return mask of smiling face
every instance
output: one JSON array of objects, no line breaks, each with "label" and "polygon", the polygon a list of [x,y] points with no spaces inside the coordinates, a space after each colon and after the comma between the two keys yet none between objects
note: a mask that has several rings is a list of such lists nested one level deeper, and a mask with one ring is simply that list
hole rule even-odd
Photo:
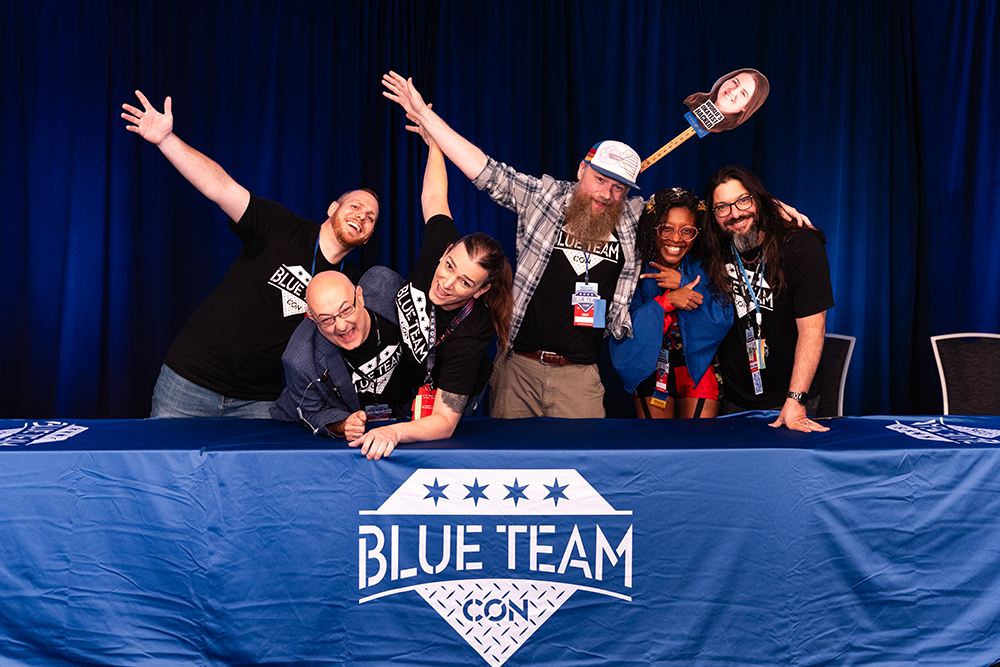
[{"label": "smiling face", "polygon": [[[754,248],[761,243],[760,229],[757,219],[757,210],[756,201],[751,197],[749,192],[741,181],[733,179],[722,183],[715,188],[712,199],[713,216],[720,227],[733,241],[740,252],[745,252]],[[721,217],[714,213],[714,209],[722,205],[730,205],[727,215]],[[741,211],[735,203],[745,201],[746,197],[750,197],[749,208]]]},{"label": "smiling face", "polygon": [[681,237],[680,230],[687,228],[697,229],[695,217],[691,210],[683,206],[678,206],[670,209],[660,221],[660,226],[669,225],[676,230],[670,238],[665,240],[660,236],[658,227],[655,240],[658,257],[664,263],[671,268],[675,268],[692,247],[694,239],[686,240]]},{"label": "smiling face", "polygon": [[316,275],[310,282],[306,292],[307,316],[315,322],[320,332],[325,338],[338,347],[345,349],[355,349],[366,340],[370,327],[370,319],[364,305],[364,300],[361,287],[356,287],[342,274],[335,271],[326,271]]},{"label": "smiling face", "polygon": [[367,192],[359,190],[350,192],[331,204],[328,210],[329,220],[338,241],[346,248],[353,248],[365,244],[371,236],[379,214],[379,207],[378,202],[374,196]]},{"label": "smiling face", "polygon": [[582,161],[578,170],[578,183],[575,195],[585,199],[589,203],[592,214],[599,215],[612,206],[622,201],[628,192],[629,187],[614,179],[604,175],[592,168],[587,163]]},{"label": "smiling face", "polygon": [[725,114],[736,114],[742,111],[750,101],[757,89],[757,81],[750,72],[744,72],[726,80],[720,87],[715,101],[715,105],[719,111]]},{"label": "smiling face", "polygon": [[454,310],[462,306],[471,298],[478,298],[491,287],[487,282],[489,272],[470,258],[463,243],[457,243],[449,248],[441,258],[432,280],[428,296],[431,302],[447,310]]}]

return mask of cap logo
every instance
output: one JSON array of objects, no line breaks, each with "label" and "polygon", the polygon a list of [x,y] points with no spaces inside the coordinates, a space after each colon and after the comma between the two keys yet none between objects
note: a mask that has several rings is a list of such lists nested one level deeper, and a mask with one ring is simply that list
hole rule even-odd
[{"label": "cap logo", "polygon": [[614,141],[604,141],[595,145],[588,153],[585,160],[602,173],[625,183],[631,187],[635,187],[635,181],[641,169],[641,158],[632,148],[622,142]]}]

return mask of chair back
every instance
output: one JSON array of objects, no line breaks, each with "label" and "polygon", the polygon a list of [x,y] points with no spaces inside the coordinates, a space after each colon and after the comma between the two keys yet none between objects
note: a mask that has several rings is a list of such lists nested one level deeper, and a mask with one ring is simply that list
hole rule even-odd
[{"label": "chair back", "polygon": [[932,336],[931,341],[940,378],[943,401],[943,414],[984,415],[1000,415],[1000,334],[971,332]]},{"label": "chair back", "polygon": [[843,416],[844,386],[857,337],[826,333],[822,354],[814,381],[809,393],[813,395],[818,393],[820,397],[815,416],[820,417]]}]

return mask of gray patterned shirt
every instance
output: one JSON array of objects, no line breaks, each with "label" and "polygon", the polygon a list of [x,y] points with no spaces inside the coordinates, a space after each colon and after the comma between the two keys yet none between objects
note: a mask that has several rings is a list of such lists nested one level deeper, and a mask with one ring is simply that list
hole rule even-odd
[{"label": "gray patterned shirt", "polygon": [[[518,216],[516,243],[516,267],[513,285],[514,308],[510,334],[511,347],[519,330],[529,303],[547,266],[559,234],[563,227],[565,210],[575,182],[559,181],[547,175],[538,178],[519,173],[507,165],[488,157],[487,165],[472,183],[478,188],[488,193],[495,202],[515,212]],[[609,304],[606,333],[620,339],[632,336],[632,326],[628,308],[635,290],[640,267],[635,252],[637,224],[645,202],[641,197],[627,198],[616,232],[624,253],[624,265],[618,279],[613,303]]]}]

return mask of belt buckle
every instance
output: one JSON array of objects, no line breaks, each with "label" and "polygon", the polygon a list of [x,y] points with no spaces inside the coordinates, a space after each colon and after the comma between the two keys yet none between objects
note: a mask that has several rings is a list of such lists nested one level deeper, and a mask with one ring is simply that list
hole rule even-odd
[{"label": "belt buckle", "polygon": [[[562,365],[562,358],[558,354],[551,352],[543,351],[539,353],[539,362],[544,365],[558,366]],[[547,356],[555,357],[556,361],[552,362],[546,361]]]}]

